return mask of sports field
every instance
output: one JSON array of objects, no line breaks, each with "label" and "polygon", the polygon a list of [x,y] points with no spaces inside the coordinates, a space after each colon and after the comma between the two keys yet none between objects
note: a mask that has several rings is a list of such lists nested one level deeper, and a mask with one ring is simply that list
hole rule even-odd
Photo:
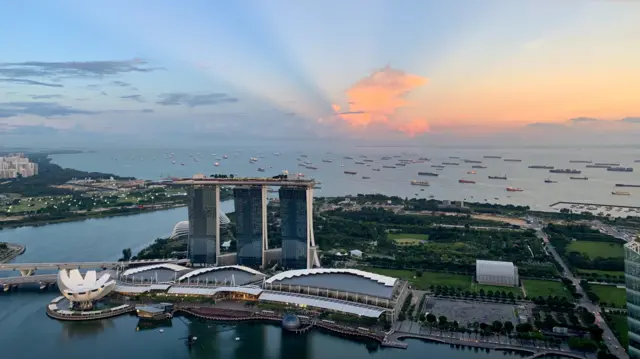
[{"label": "sports field", "polygon": [[528,280],[522,280],[526,293],[527,297],[532,298],[541,296],[545,298],[552,296],[565,297],[568,299],[573,299],[568,289],[564,285],[563,283],[557,281],[535,280],[526,279]]},{"label": "sports field", "polygon": [[621,308],[626,307],[626,290],[623,288],[618,288],[614,286],[598,285],[591,285],[592,290],[600,299],[600,303],[607,303],[606,305],[608,306],[612,304],[616,307]]},{"label": "sports field", "polygon": [[605,242],[587,241],[574,241],[569,244],[568,251],[579,252],[587,255],[591,258],[595,258],[599,257],[606,258],[622,258],[624,255],[623,247],[622,244],[616,243]]},{"label": "sports field", "polygon": [[389,233],[388,238],[392,240],[396,243],[400,245],[411,245],[420,244],[420,242],[428,240],[429,236],[426,234],[399,233]]}]

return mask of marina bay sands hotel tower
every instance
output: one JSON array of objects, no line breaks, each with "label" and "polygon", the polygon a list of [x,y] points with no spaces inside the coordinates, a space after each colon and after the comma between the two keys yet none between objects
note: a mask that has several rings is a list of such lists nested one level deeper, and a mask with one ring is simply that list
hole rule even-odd
[{"label": "marina bay sands hotel tower", "polygon": [[[188,246],[189,258],[194,265],[222,265],[235,264],[253,267],[264,267],[275,258],[285,269],[297,269],[312,268],[314,264],[319,267],[313,234],[313,191],[314,181],[303,179],[234,179],[206,178],[198,178],[175,180],[173,184],[187,187],[189,220],[189,242]],[[233,192],[235,205],[236,253],[221,255],[220,248],[220,186],[234,186]],[[267,189],[271,186],[279,186],[280,209],[282,248],[269,249],[267,233]]]}]

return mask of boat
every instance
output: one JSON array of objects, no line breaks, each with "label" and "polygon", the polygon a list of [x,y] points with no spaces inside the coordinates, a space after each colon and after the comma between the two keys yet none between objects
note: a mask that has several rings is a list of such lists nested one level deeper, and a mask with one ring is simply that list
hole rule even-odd
[{"label": "boat", "polygon": [[370,159],[367,159],[363,160],[363,162],[367,162],[371,163],[375,161],[372,160]]},{"label": "boat", "polygon": [[431,165],[431,167],[435,168],[439,168],[441,169],[445,167],[446,166],[440,165]]},{"label": "boat", "polygon": [[220,166],[220,163],[219,162],[215,162],[214,165],[214,166],[218,167],[216,166]]},{"label": "boat", "polygon": [[439,174],[430,172],[418,172],[418,175],[421,176],[435,176],[435,177],[439,176]]},{"label": "boat", "polygon": [[602,166],[613,167],[620,166],[620,163],[595,163],[594,165],[598,166]]},{"label": "boat", "polygon": [[486,155],[484,156],[483,157],[483,158],[490,159],[500,159],[503,157],[499,156]]},{"label": "boat", "polygon": [[223,159],[228,159],[228,155],[223,155]]},{"label": "boat", "polygon": [[608,168],[612,166],[606,165],[596,164],[594,165],[588,164],[587,163],[586,168]]},{"label": "boat", "polygon": [[522,160],[521,159],[517,159],[507,158],[508,159],[504,159],[503,161],[508,162],[522,162]]},{"label": "boat", "polygon": [[417,159],[420,161],[431,161],[431,158],[423,157],[421,157]]},{"label": "boat", "polygon": [[472,168],[479,169],[483,169],[487,168],[487,166],[479,165],[473,165]]},{"label": "boat", "polygon": [[364,165],[366,163],[357,161],[356,160],[355,164],[362,165]]},{"label": "boat", "polygon": [[573,174],[580,174],[581,172],[581,170],[575,169],[552,169],[548,171],[551,173],[556,173]]},{"label": "boat", "polygon": [[369,179],[372,177],[367,176],[363,176],[362,179]]},{"label": "boat", "polygon": [[442,162],[442,165],[459,165],[459,163],[451,162]]},{"label": "boat", "polygon": [[460,157],[456,156],[451,156],[448,158],[453,159],[460,159]]},{"label": "boat", "polygon": [[379,168],[375,168],[371,170],[376,171],[378,171],[379,173],[380,169]]},{"label": "boat", "polygon": [[507,177],[505,176],[488,176],[489,179],[496,179],[503,180],[507,180]]},{"label": "boat", "polygon": [[547,183],[556,183],[558,182],[550,179],[545,179],[544,182]]},{"label": "boat", "polygon": [[265,172],[265,168],[258,168],[257,170],[260,172]]},{"label": "boat", "polygon": [[424,186],[430,186],[429,182],[427,181],[412,180],[410,181],[411,185]]},{"label": "boat", "polygon": [[476,182],[472,180],[461,179],[457,182],[461,183],[470,184],[475,184]]},{"label": "boat", "polygon": [[630,196],[631,194],[630,192],[622,191],[614,191],[613,190],[612,195],[621,195]]},{"label": "boat", "polygon": [[344,174],[355,175],[358,173],[354,171],[344,171]]},{"label": "boat", "polygon": [[323,159],[322,162],[329,163],[333,162],[332,161],[332,160]]},{"label": "boat", "polygon": [[402,166],[402,167],[406,166],[406,163],[396,163],[396,166]]},{"label": "boat", "polygon": [[638,184],[623,184],[617,183],[619,184],[615,184],[615,187],[640,187],[640,185]]},{"label": "boat", "polygon": [[581,177],[577,177],[571,176],[570,179],[575,180],[588,180],[588,177],[585,176]]},{"label": "boat", "polygon": [[633,172],[633,168],[631,167],[610,167],[606,169],[608,170],[606,171],[624,172]]},{"label": "boat", "polygon": [[349,156],[346,156],[342,158],[346,159],[355,159],[353,157]]},{"label": "boat", "polygon": [[396,166],[386,165],[381,166],[384,168],[396,168]]},{"label": "boat", "polygon": [[316,170],[317,170],[317,167],[311,166],[306,166],[307,169]]},{"label": "boat", "polygon": [[524,190],[520,188],[508,187],[507,186],[506,191],[511,192],[521,192]]},{"label": "boat", "polygon": [[588,164],[592,163],[592,161],[586,160],[570,160],[569,163],[590,163]]},{"label": "boat", "polygon": [[389,160],[392,158],[390,157],[385,157],[387,156],[383,157],[382,156],[381,160]]},{"label": "boat", "polygon": [[483,162],[481,161],[473,160],[469,160],[465,159],[464,162],[467,163],[474,163],[478,164]]},{"label": "boat", "polygon": [[555,169],[555,167],[554,166],[544,165],[531,165],[527,168],[536,169]]},{"label": "boat", "polygon": [[235,340],[238,341],[240,340],[240,337],[235,337]]},{"label": "boat", "polygon": [[476,171],[472,171],[474,170],[470,171],[467,171],[467,174],[476,174]]}]

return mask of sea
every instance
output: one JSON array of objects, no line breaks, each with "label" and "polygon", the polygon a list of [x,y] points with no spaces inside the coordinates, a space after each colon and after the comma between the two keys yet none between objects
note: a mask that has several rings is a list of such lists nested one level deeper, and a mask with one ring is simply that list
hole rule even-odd
[{"label": "sea", "polygon": [[[46,317],[46,305],[59,294],[53,289],[41,292],[38,288],[22,287],[9,293],[0,292],[0,342],[1,358],[18,359],[50,358],[79,359],[110,359],[117,358],[162,359],[313,359],[339,358],[362,359],[376,358],[413,359],[423,358],[474,359],[522,358],[516,354],[467,348],[455,348],[447,345],[410,340],[407,350],[382,348],[372,343],[355,341],[314,330],[302,335],[286,334],[278,325],[216,323],[181,317],[174,318],[164,326],[149,328],[132,315],[96,321],[75,323],[57,321]],[[117,260],[123,248],[132,248],[134,253],[145,247],[156,238],[166,236],[176,222],[187,219],[187,208],[178,208],[170,210],[107,218],[0,230],[0,242],[23,243],[28,250],[14,262],[57,262]],[[198,337],[196,344],[189,348],[183,343],[189,334]],[[14,272],[0,272],[1,276],[20,275]],[[225,211],[234,210],[227,203]]]},{"label": "sea", "polygon": [[[105,172],[151,180],[173,177],[189,177],[195,174],[232,174],[240,176],[274,176],[286,171],[320,181],[319,189],[314,190],[314,196],[336,196],[363,193],[378,193],[403,197],[432,198],[440,200],[460,200],[474,202],[527,205],[536,210],[554,210],[549,206],[559,201],[630,206],[637,205],[640,188],[615,188],[616,183],[640,185],[640,167],[633,172],[612,172],[602,168],[586,168],[586,163],[571,163],[570,161],[591,161],[595,163],[618,163],[624,167],[640,166],[640,147],[567,148],[505,147],[479,147],[475,148],[342,146],[338,148],[318,146],[302,149],[283,143],[251,147],[213,146],[207,148],[105,149],[75,154],[52,155],[53,161],[61,166],[83,170]],[[545,165],[582,170],[580,175],[554,174],[544,169],[530,169],[529,165]],[[398,164],[400,159],[415,160],[421,158],[431,158],[423,163],[413,163],[391,169],[381,166]],[[410,184],[410,180],[427,180],[431,186],[415,186]],[[418,176],[418,172],[438,172],[438,177]],[[431,165],[441,165],[444,161],[459,165],[446,165],[441,171]],[[589,180],[571,180],[569,176],[586,176]],[[506,187],[521,188],[522,192],[507,192]],[[458,183],[459,179],[474,180],[475,184]],[[506,176],[507,180],[488,179],[489,176]],[[626,191],[630,195],[612,195],[613,191]],[[465,163],[464,159],[478,161],[483,163]],[[316,169],[300,166],[306,162]],[[473,165],[482,165],[488,168],[472,168]],[[557,183],[545,183],[545,179],[551,179]],[[355,175],[345,174],[344,171],[354,171]],[[517,158],[520,162],[503,161]],[[497,155],[502,158],[484,158]]]}]

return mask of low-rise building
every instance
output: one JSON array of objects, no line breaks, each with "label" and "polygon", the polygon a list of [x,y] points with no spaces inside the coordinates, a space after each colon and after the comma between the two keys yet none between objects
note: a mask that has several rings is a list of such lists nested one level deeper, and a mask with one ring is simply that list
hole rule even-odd
[{"label": "low-rise building", "polygon": [[519,280],[517,267],[511,262],[496,261],[480,260],[476,260],[476,281],[481,284],[511,286],[515,287],[519,286]]}]

